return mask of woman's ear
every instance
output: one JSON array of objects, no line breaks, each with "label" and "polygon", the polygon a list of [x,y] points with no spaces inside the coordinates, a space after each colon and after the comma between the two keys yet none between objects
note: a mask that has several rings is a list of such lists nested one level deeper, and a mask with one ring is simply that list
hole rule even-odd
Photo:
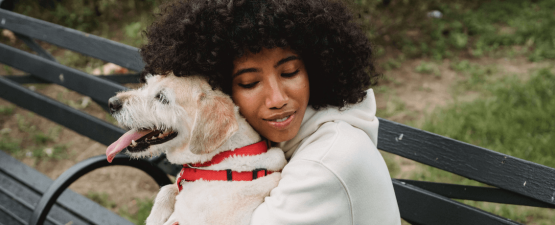
[{"label": "woman's ear", "polygon": [[218,148],[238,130],[238,123],[235,114],[235,109],[234,104],[229,97],[216,95],[207,95],[203,93],[199,98],[198,110],[197,110],[189,144],[190,151],[195,154],[206,154],[211,152]]}]

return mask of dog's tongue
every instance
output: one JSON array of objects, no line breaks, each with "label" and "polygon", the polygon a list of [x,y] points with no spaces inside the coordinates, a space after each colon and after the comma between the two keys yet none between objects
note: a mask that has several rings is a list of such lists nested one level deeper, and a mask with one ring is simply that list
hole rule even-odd
[{"label": "dog's tongue", "polygon": [[106,151],[107,160],[111,163],[112,161],[115,157],[115,155],[121,151],[129,145],[130,145],[132,140],[136,140],[152,131],[148,130],[142,131],[133,130],[130,130],[123,135],[116,141],[109,146]]}]

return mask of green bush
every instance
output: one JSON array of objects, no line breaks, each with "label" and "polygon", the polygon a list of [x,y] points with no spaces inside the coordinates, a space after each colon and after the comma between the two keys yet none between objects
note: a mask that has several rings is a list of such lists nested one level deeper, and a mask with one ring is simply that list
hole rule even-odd
[{"label": "green bush", "polygon": [[[461,1],[432,0],[428,1],[394,1],[388,6],[383,6],[380,1],[369,1],[357,0],[356,10],[361,13],[361,21],[369,30],[369,36],[377,45],[392,46],[400,50],[409,57],[420,57],[425,56],[439,59],[451,57],[454,51],[459,51],[469,49],[471,55],[479,57],[507,46],[518,45],[524,45],[531,50],[528,54],[528,58],[533,61],[548,59],[555,59],[555,33],[553,29],[555,25],[555,17],[552,13],[555,9],[555,1],[550,0],[526,1],[513,0],[501,1],[479,1],[475,0]],[[427,14],[433,10],[439,10],[442,14],[442,18],[428,18]]]},{"label": "green bush", "polygon": [[92,1],[86,0],[50,0],[44,1],[20,0],[14,11],[20,13],[64,26],[69,27],[86,32],[91,32],[103,26],[112,23],[135,18],[142,12],[152,12],[158,7],[160,0],[104,0],[96,0]]}]

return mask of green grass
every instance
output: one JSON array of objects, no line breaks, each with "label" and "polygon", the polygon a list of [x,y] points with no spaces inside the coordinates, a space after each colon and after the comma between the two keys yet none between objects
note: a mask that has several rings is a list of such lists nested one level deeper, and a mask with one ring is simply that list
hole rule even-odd
[{"label": "green grass", "polygon": [[86,195],[86,197],[108,209],[112,209],[116,207],[116,203],[113,201],[109,199],[109,195],[107,193],[89,192]]},{"label": "green grass", "polygon": [[377,111],[377,115],[376,116],[384,118],[389,118],[396,115],[400,113],[406,112],[406,104],[399,99],[395,97],[391,97],[391,93],[390,96],[387,101],[387,105],[385,109],[386,110],[381,110]]},{"label": "green grass", "polygon": [[4,115],[7,116],[13,114],[14,110],[15,110],[15,106],[9,105],[2,105],[4,106],[0,106],[0,115]]},{"label": "green grass", "polygon": [[415,69],[416,72],[424,74],[431,74],[435,76],[436,77],[440,77],[441,75],[438,67],[436,64],[429,62],[424,62],[424,61],[420,63]]},{"label": "green grass", "polygon": [[555,121],[553,117],[555,113],[555,76],[547,69],[542,69],[534,73],[529,81],[523,84],[521,80],[514,78],[508,78],[491,86],[490,90],[492,97],[485,99],[479,99],[475,101],[466,103],[460,103],[438,111],[427,119],[422,128],[428,131],[473,144],[552,167],[555,167],[555,158],[552,153],[555,142]]},{"label": "green grass", "polygon": [[496,66],[492,65],[485,66],[472,63],[471,64],[468,60],[454,61],[450,66],[453,70],[461,73],[465,78],[465,79],[460,82],[456,85],[455,91],[466,91],[470,90],[475,91],[479,91],[487,89],[486,85],[496,82],[491,80],[491,76],[497,71]]},{"label": "green grass", "polygon": [[99,59],[88,57],[79,53],[71,51],[63,51],[63,54],[59,54],[61,55],[55,58],[62,64],[70,67],[79,69],[84,72],[91,73],[94,69],[99,67],[106,63],[105,62]]},{"label": "green grass", "polygon": [[7,133],[9,132],[9,131],[5,133],[3,131],[0,135],[0,150],[3,150],[8,152],[12,154],[19,152],[20,152],[21,148],[20,149],[21,141],[22,140],[10,138]]},{"label": "green grass", "polygon": [[29,113],[25,116],[16,113],[15,117],[17,121],[17,126],[20,131],[27,134],[23,139],[15,139],[9,136],[10,131],[6,131],[2,130],[0,140],[0,149],[7,151],[17,157],[32,157],[38,160],[59,159],[67,159],[70,155],[67,150],[71,143],[59,144],[53,144],[58,138],[62,129],[60,126],[55,126],[47,130],[47,132],[39,130],[35,125],[30,125],[33,123],[28,120],[33,118],[35,114]]},{"label": "green grass", "polygon": [[[28,121],[27,122],[25,116],[23,116],[20,114],[16,114],[15,116],[16,118],[18,129],[23,132],[29,133],[33,133],[36,131],[36,127],[35,125],[31,125]],[[34,115],[35,114],[29,113],[28,114],[28,118],[32,118]]]},{"label": "green grass", "polygon": [[[553,117],[555,113],[555,75],[547,68],[534,72],[527,82],[514,77],[503,79],[497,82],[486,83],[485,87],[489,93],[488,97],[470,102],[458,103],[438,110],[427,117],[421,128],[428,131],[520,158],[555,168],[555,157],[552,152],[555,145],[555,121]],[[472,205],[521,223],[529,223],[531,219],[535,224],[548,224],[555,219],[555,213],[548,209],[469,201],[462,202]],[[410,179],[483,186],[483,184],[431,167],[420,165],[425,168],[422,172],[414,173]],[[469,67],[457,64],[463,68]]]},{"label": "green grass", "polygon": [[[151,209],[153,206],[153,199],[146,198],[144,199],[140,199],[136,198],[134,201],[136,202],[138,208],[136,212],[130,212],[129,208],[126,204],[122,206],[117,210],[119,215],[125,218],[133,223],[137,225],[141,225],[145,224],[146,219],[150,213]],[[106,208],[114,210],[118,205],[110,199],[110,197],[107,193],[101,192],[103,193],[93,192],[88,192],[86,197],[92,200]]]},{"label": "green grass", "polygon": [[67,150],[68,145],[64,144],[59,144],[51,147],[47,146],[35,146],[30,152],[32,157],[33,157],[38,160],[51,159],[65,159],[69,158],[69,155],[66,150]]},{"label": "green grass", "polygon": [[54,140],[53,136],[52,138],[51,136],[39,131],[32,135],[33,137],[34,142],[39,145],[42,144],[47,144],[49,142],[55,141]]},{"label": "green grass", "polygon": [[3,65],[3,69],[6,71],[6,75],[13,75],[13,69],[10,67],[6,65]]},{"label": "green grass", "polygon": [[148,216],[149,215],[154,203],[153,199],[144,198],[146,199],[135,199],[136,202],[138,206],[138,210],[134,213],[130,213],[127,207],[125,206],[121,207],[118,213],[121,216],[127,219],[133,223],[137,225],[141,225],[145,224],[145,222]]},{"label": "green grass", "polygon": [[388,70],[397,69],[401,67],[403,62],[406,60],[404,55],[402,54],[397,57],[393,58],[394,57],[387,59],[383,64],[379,65],[386,70]]}]

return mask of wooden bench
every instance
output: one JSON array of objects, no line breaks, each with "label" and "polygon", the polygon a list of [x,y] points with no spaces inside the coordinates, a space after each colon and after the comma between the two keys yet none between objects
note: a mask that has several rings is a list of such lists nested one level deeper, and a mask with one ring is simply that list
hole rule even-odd
[{"label": "wooden bench", "polygon": [[[555,169],[445,137],[380,118],[378,149],[385,151],[486,184],[493,187],[481,187],[407,180],[392,179],[402,218],[412,224],[488,224],[519,224],[510,220],[462,203],[453,199],[491,202],[549,208],[555,208]],[[8,29],[14,32],[33,50],[39,55],[31,54],[0,43],[0,63],[13,67],[31,74],[23,77],[0,76],[0,97],[49,119],[103,144],[108,145],[122,135],[124,131],[103,121],[22,87],[18,84],[27,83],[54,83],[88,96],[102,105],[118,91],[126,89],[117,83],[138,82],[138,75],[108,76],[101,78],[64,66],[54,61],[51,56],[32,40],[37,39],[90,56],[114,63],[135,71],[142,71],[143,65],[136,48],[60,26],[4,10],[0,10],[0,28]],[[47,214],[62,191],[80,176],[97,168],[107,166],[104,156],[97,156],[79,163],[61,175],[43,195],[36,207],[32,216],[20,219],[30,221],[29,224],[40,224],[48,220]],[[180,167],[168,164],[164,157],[140,161],[142,165],[134,164],[125,155],[118,155],[116,164],[132,166],[142,169],[150,175],[161,185],[169,182],[164,174],[175,175]]]}]

